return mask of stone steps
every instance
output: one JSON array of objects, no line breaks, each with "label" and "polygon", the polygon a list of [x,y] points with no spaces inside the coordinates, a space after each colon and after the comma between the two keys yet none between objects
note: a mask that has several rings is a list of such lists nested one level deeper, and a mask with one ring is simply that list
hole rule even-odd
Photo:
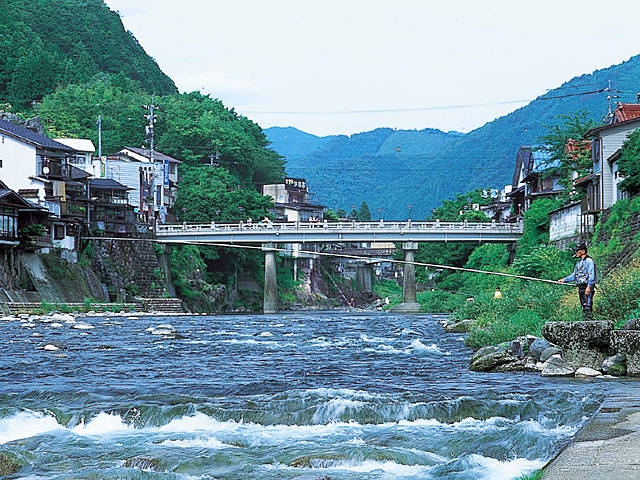
[{"label": "stone steps", "polygon": [[[143,298],[140,303],[91,303],[89,307],[92,310],[97,312],[104,311],[113,311],[117,309],[126,312],[153,312],[172,313],[179,314],[184,313],[182,302],[179,298]],[[27,302],[3,302],[1,311],[6,314],[32,313],[42,310],[45,305],[60,309],[76,311],[85,311],[87,305],[83,303]]]},{"label": "stone steps", "polygon": [[[51,305],[66,309],[68,308],[72,310],[80,311],[84,311],[87,306],[83,303],[55,303],[47,302],[5,302],[3,305],[3,311],[8,314],[30,313],[38,311],[43,309],[43,305]],[[127,312],[132,311],[141,311],[141,305],[134,303],[126,303],[122,304],[118,303],[90,303],[90,309],[98,312],[101,311],[114,311],[116,307],[121,307],[121,311]]]},{"label": "stone steps", "polygon": [[178,313],[184,313],[182,302],[179,298],[143,298],[142,303],[145,312],[155,312]]}]

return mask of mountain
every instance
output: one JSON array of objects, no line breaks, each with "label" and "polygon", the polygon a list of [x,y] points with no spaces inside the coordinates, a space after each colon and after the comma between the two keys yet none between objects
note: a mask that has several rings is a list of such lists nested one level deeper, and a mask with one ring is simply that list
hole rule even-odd
[{"label": "mountain", "polygon": [[517,150],[520,146],[537,144],[550,126],[562,123],[561,116],[584,111],[597,122],[601,122],[609,110],[608,95],[613,108],[616,101],[627,103],[635,102],[640,88],[640,54],[620,64],[576,77],[511,113],[466,134],[429,129],[423,130],[404,130],[382,129],[346,136],[317,137],[292,128],[282,129],[276,127],[264,129],[273,149],[285,157],[287,175],[306,178],[311,192],[316,195],[315,200],[333,209],[342,208],[348,211],[366,201],[374,218],[397,219],[423,219],[444,200],[477,188],[501,188],[511,183]]},{"label": "mountain", "polygon": [[102,0],[2,0],[0,11],[0,88],[0,103],[7,102],[20,108],[29,107],[34,100],[38,100],[61,85],[85,82],[97,73],[121,74],[138,82],[147,93],[159,95],[178,93],[175,83],[161,71],[154,59],[148,56],[132,34],[126,31],[118,14],[110,10]]}]

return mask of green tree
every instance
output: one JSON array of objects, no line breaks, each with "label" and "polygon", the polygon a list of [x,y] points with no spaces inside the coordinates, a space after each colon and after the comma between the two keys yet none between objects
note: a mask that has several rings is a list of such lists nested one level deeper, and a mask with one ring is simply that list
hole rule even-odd
[{"label": "green tree", "polygon": [[620,182],[619,186],[621,190],[628,192],[630,196],[637,196],[640,192],[640,129],[632,132],[624,143],[620,152],[620,156],[617,162],[620,173],[624,175],[624,179]]},{"label": "green tree", "polygon": [[560,207],[563,202],[559,199],[543,198],[537,200],[531,204],[530,208],[524,213],[524,228],[523,235],[518,243],[518,253],[529,251],[539,245],[547,244],[549,240],[550,212]]},{"label": "green tree", "polygon": [[85,84],[70,84],[45,97],[39,106],[37,112],[42,118],[49,135],[53,137],[72,137],[89,138],[97,145],[98,136],[96,123],[99,114],[102,119],[102,144],[104,153],[113,153],[126,146],[143,146],[145,138],[145,120],[143,106],[150,101],[149,95],[143,91],[138,83],[123,75],[98,74]]},{"label": "green tree", "polygon": [[455,200],[444,200],[441,206],[434,209],[430,218],[431,220],[452,221],[462,221],[464,220],[476,222],[490,221],[491,219],[487,217],[485,213],[478,208],[481,206],[487,206],[492,204],[494,200],[491,195],[490,191],[483,189],[476,189],[472,191],[455,195]]},{"label": "green tree", "polygon": [[268,147],[268,140],[257,124],[227,108],[220,102],[198,92],[162,97],[158,102],[162,110],[163,121],[159,123],[156,131],[158,138],[158,148],[165,153],[183,160],[190,165],[214,164],[224,167],[237,177],[241,184],[264,184],[281,182],[284,177],[284,162],[282,157]]},{"label": "green tree", "polygon": [[329,221],[336,221],[340,220],[340,217],[337,212],[336,212],[331,209],[327,209],[324,213],[324,219],[328,220]]},{"label": "green tree", "polygon": [[358,211],[357,215],[357,219],[360,221],[371,221],[371,215],[370,210],[366,202],[363,201]]},{"label": "green tree", "polygon": [[182,165],[180,172],[180,191],[174,209],[181,221],[192,222],[231,222],[244,221],[249,217],[257,219],[268,215],[272,202],[270,198],[259,193],[252,187],[242,186],[237,178],[224,168],[205,165],[199,166]]},{"label": "green tree", "polygon": [[119,74],[138,82],[147,94],[167,95],[177,93],[177,89],[172,80],[161,71],[155,61],[147,55],[130,32],[126,32],[118,14],[110,10],[102,0],[58,0],[40,1],[3,0],[0,12],[0,43],[2,54],[0,61],[0,96],[20,109],[31,110],[31,103],[70,83],[81,83],[101,72],[115,75]]},{"label": "green tree", "polygon": [[566,146],[570,139],[580,142],[588,130],[597,126],[596,122],[590,118],[588,112],[580,111],[576,113],[557,116],[561,123],[547,126],[548,132],[539,139],[541,145],[539,149],[549,154],[549,165],[560,164],[546,170],[545,175],[559,175],[559,183],[565,187],[567,194],[573,190],[573,184],[574,172],[577,172],[578,176],[584,176],[592,171],[592,163],[590,149],[586,148],[580,148],[568,154]]}]

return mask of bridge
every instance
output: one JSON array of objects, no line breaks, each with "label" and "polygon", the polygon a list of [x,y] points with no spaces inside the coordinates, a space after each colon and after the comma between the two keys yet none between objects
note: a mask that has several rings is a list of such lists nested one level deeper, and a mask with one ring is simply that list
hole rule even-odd
[{"label": "bridge", "polygon": [[342,221],[338,222],[277,222],[241,223],[173,224],[158,224],[155,229],[156,239],[159,243],[180,244],[226,245],[243,245],[260,244],[265,254],[265,286],[263,310],[267,313],[277,313],[277,297],[275,244],[335,243],[354,242],[401,242],[405,257],[405,262],[402,311],[416,311],[415,268],[414,254],[420,242],[452,242],[507,243],[516,242],[522,235],[523,223],[473,222],[441,222],[437,220],[428,222],[400,221],[379,221],[375,222]]},{"label": "bridge", "polygon": [[408,220],[401,222],[380,221],[376,222],[314,222],[243,223],[169,224],[160,224],[156,226],[156,236],[158,241],[164,243],[224,243],[237,244],[292,243],[386,242],[474,242],[487,243],[491,242],[506,243],[515,242],[521,237],[523,228],[522,223],[472,222],[416,222]]}]

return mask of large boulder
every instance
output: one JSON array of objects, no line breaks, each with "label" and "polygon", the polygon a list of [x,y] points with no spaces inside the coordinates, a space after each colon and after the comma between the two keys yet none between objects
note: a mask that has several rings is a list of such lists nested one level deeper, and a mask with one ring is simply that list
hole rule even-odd
[{"label": "large boulder", "polygon": [[625,376],[627,373],[627,363],[625,354],[618,353],[618,354],[608,357],[603,361],[602,368],[602,372],[608,375],[617,376]]},{"label": "large boulder", "polygon": [[16,473],[21,469],[22,465],[18,461],[13,454],[6,453],[4,452],[0,452],[0,477],[8,477]]},{"label": "large boulder", "polygon": [[552,355],[544,364],[542,368],[541,375],[547,377],[570,376],[574,376],[576,370],[569,364],[559,355]]},{"label": "large boulder", "polygon": [[543,363],[547,361],[552,355],[562,355],[562,349],[559,347],[552,345],[551,346],[547,348],[540,354],[540,358],[539,361]]},{"label": "large boulder", "polygon": [[504,344],[499,346],[490,346],[484,347],[477,351],[473,356],[470,363],[470,370],[480,372],[501,371],[499,372],[518,370],[523,370],[524,364],[521,359],[513,356],[508,350],[508,344]]},{"label": "large boulder", "polygon": [[529,352],[533,358],[536,362],[540,361],[541,353],[552,345],[547,340],[539,338],[535,340],[532,343],[529,348]]},{"label": "large boulder", "polygon": [[611,343],[611,333],[613,329],[613,321],[582,321],[580,322],[548,322],[543,326],[542,335],[548,341],[562,347],[564,360],[575,369],[584,366],[596,369],[600,369],[605,358],[613,354]]},{"label": "large boulder", "polygon": [[444,324],[444,328],[445,332],[450,333],[468,333],[471,329],[475,322],[469,319],[465,319],[458,322]]},{"label": "large boulder", "polygon": [[636,377],[640,377],[640,330],[616,330],[611,333],[611,339],[612,345],[616,352],[626,356],[626,360],[627,375]]}]

